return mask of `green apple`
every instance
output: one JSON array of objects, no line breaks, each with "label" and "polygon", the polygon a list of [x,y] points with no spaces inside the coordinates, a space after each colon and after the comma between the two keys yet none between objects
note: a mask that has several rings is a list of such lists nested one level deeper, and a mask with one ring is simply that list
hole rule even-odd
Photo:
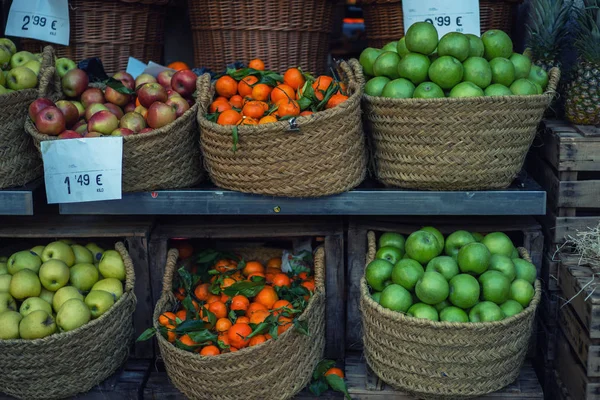
[{"label": "green apple", "polygon": [[420,230],[432,233],[437,239],[440,245],[439,247],[439,251],[440,255],[443,252],[445,243],[444,237],[442,233],[437,229],[431,226],[427,226],[420,229]]},{"label": "green apple", "polygon": [[452,278],[449,283],[449,301],[455,306],[465,309],[472,307],[478,303],[480,295],[480,286],[476,278],[468,274],[459,274]]},{"label": "green apple", "polygon": [[523,279],[527,281],[532,285],[534,283],[537,275],[537,271],[535,266],[531,263],[523,259],[513,259],[514,267],[515,265],[516,277],[518,279]]},{"label": "green apple", "polygon": [[518,248],[514,248],[512,253],[510,257],[511,259],[515,259],[520,258],[520,255],[518,250],[516,249]]},{"label": "green apple", "polygon": [[13,297],[7,292],[0,292],[0,312],[3,312],[8,310],[12,311],[16,311],[17,309],[17,305]]},{"label": "green apple", "polygon": [[511,316],[516,315],[523,311],[523,306],[518,302],[514,300],[510,299],[504,303],[500,305],[500,306],[506,317],[510,317]]},{"label": "green apple", "polygon": [[62,79],[67,72],[73,69],[77,68],[77,66],[74,61],[71,60],[67,58],[60,58],[56,60],[55,65],[56,70],[60,78]]},{"label": "green apple", "polygon": [[459,250],[464,246],[468,244],[476,241],[474,237],[468,232],[463,230],[459,230],[454,232],[447,237],[445,243],[445,251],[446,255],[453,257],[457,257]]},{"label": "green apple", "polygon": [[12,275],[6,274],[4,275],[0,275],[0,292],[4,291],[7,292],[9,291],[10,286],[10,282],[12,279]]},{"label": "green apple", "polygon": [[386,284],[391,278],[393,266],[389,261],[382,259],[376,259],[367,265],[365,272],[365,278],[368,284],[373,290],[377,291],[381,291],[385,288]]},{"label": "green apple", "polygon": [[42,310],[38,310],[29,314],[20,321],[19,328],[20,337],[23,339],[38,339],[46,337],[56,332],[56,324],[54,318],[48,313]]},{"label": "green apple", "polygon": [[95,261],[98,262],[100,261],[104,252],[104,249],[103,249],[94,243],[87,243],[85,247],[91,252],[93,256]]},{"label": "green apple", "polygon": [[493,270],[498,271],[504,274],[511,282],[515,279],[516,275],[516,271],[515,266],[512,260],[508,257],[503,255],[498,254],[494,254],[491,256],[489,270]]},{"label": "green apple", "polygon": [[442,301],[442,302],[435,305],[434,306],[434,307],[438,313],[442,311],[444,309],[452,305],[451,304],[448,300],[446,300]]},{"label": "green apple", "polygon": [[50,259],[42,264],[39,273],[40,280],[43,287],[48,290],[54,292],[64,286],[69,282],[70,272],[69,268],[63,261],[56,259]]},{"label": "green apple", "polygon": [[534,287],[528,281],[521,279],[517,279],[512,282],[510,289],[510,299],[514,300],[521,304],[523,307],[527,307],[530,303],[534,296],[535,292]]},{"label": "green apple", "polygon": [[487,270],[490,264],[491,254],[487,247],[481,243],[473,242],[464,246],[459,250],[457,258],[459,268],[462,273],[469,273],[473,275],[477,275],[481,274]]},{"label": "green apple", "polygon": [[55,312],[58,312],[63,304],[67,301],[71,299],[79,299],[83,301],[84,297],[79,291],[78,289],[72,286],[66,286],[61,288],[54,294],[53,301],[52,305]]},{"label": "green apple", "polygon": [[117,301],[123,294],[123,286],[122,282],[117,279],[113,278],[106,278],[101,280],[100,280],[93,286],[91,290],[103,290],[113,294],[113,295]]},{"label": "green apple", "polygon": [[25,269],[29,269],[34,272],[38,273],[40,269],[42,263],[40,258],[36,254],[29,250],[23,250],[25,251],[20,251],[11,255],[7,262],[8,270],[9,274],[13,275],[20,270]]},{"label": "green apple", "polygon": [[389,309],[395,311],[406,313],[412,304],[412,296],[406,289],[399,285],[395,284],[389,284],[381,293],[379,304],[384,307]]},{"label": "green apple", "polygon": [[19,324],[23,316],[19,313],[15,311],[5,311],[0,313],[0,340],[20,339],[19,330]]},{"label": "green apple", "polygon": [[5,67],[10,64],[10,60],[12,55],[10,49],[5,46],[1,45],[0,46],[0,67]]},{"label": "green apple", "polygon": [[22,301],[29,297],[38,297],[41,292],[41,284],[37,274],[29,269],[23,269],[13,275],[10,283],[9,292],[16,300]]},{"label": "green apple", "polygon": [[60,330],[65,332],[74,330],[84,325],[90,321],[91,317],[91,313],[89,307],[85,304],[83,300],[77,299],[69,299],[60,308],[57,314],[56,323]]},{"label": "green apple", "polygon": [[70,246],[76,243],[73,240],[69,239],[60,239],[59,242],[66,244]]},{"label": "green apple", "polygon": [[98,283],[99,275],[98,270],[93,264],[87,263],[80,264],[75,264],[70,270],[70,281],[71,285],[83,292],[86,292],[90,290],[97,281]]},{"label": "green apple", "polygon": [[438,313],[434,307],[430,305],[423,303],[415,303],[408,309],[407,314],[415,318],[423,319],[427,319],[433,321],[439,321],[439,317]]},{"label": "green apple", "polygon": [[453,306],[451,306],[446,308],[441,311],[439,316],[441,321],[446,322],[469,322],[469,318],[466,312],[460,308]]},{"label": "green apple", "polygon": [[41,261],[41,256],[43,251],[45,247],[46,246],[39,245],[34,247],[30,250],[30,251],[36,254],[40,259]]},{"label": "green apple", "polygon": [[0,262],[0,275],[3,275],[8,274],[8,267],[6,262]]},{"label": "green apple", "polygon": [[455,276],[459,274],[459,268],[457,263],[452,257],[448,256],[439,256],[434,258],[427,264],[426,271],[433,271],[441,273],[448,282],[451,279]]},{"label": "green apple", "polygon": [[58,259],[62,261],[69,267],[73,266],[75,262],[75,257],[74,253],[69,244],[67,244],[61,241],[56,241],[47,245],[42,253],[42,261],[45,262],[51,259]]},{"label": "green apple", "polygon": [[[401,259],[403,255],[400,249],[390,246],[382,247],[376,252],[375,259],[383,259],[389,262],[393,265],[399,260]],[[102,261],[100,261],[100,265],[102,265]],[[104,255],[103,258],[104,260]]]},{"label": "green apple", "polygon": [[488,234],[483,238],[482,242],[489,250],[493,254],[500,254],[509,257],[511,256],[513,252],[514,246],[511,240],[505,233],[501,232],[494,232]]},{"label": "green apple", "polygon": [[488,301],[484,301],[477,304],[470,310],[469,315],[469,320],[472,322],[486,322],[499,321],[505,318],[503,311],[497,304]]},{"label": "green apple", "polygon": [[118,251],[112,250],[106,250],[103,254],[98,267],[100,272],[104,278],[115,278],[121,281],[124,281],[126,276],[126,272],[123,260],[121,256]]},{"label": "green apple", "polygon": [[23,301],[18,311],[24,316],[25,316],[32,312],[37,310],[41,310],[45,311],[50,314],[52,313],[52,308],[50,304],[44,300],[39,297],[30,297]]},{"label": "green apple", "polygon": [[405,247],[406,252],[411,259],[415,260],[424,265],[428,263],[433,258],[440,254],[439,241],[433,233],[421,230],[412,233],[406,240]]},{"label": "green apple", "polygon": [[483,300],[493,302],[499,305],[507,301],[510,293],[511,281],[502,272],[496,271],[487,271],[479,277]]},{"label": "green apple", "polygon": [[473,237],[477,242],[481,242],[483,240],[484,236],[482,233],[476,232],[471,232],[471,233]]},{"label": "green apple", "polygon": [[400,285],[409,291],[413,290],[418,280],[421,279],[425,272],[422,265],[416,261],[411,259],[402,259],[395,264],[392,270],[391,277],[392,282]]},{"label": "green apple", "polygon": [[86,263],[94,263],[94,258],[92,252],[82,245],[74,244],[75,245],[71,245],[71,249],[72,249],[75,256],[75,264]]},{"label": "green apple", "polygon": [[3,46],[9,49],[10,54],[13,55],[17,52],[17,50],[16,46],[13,41],[7,38],[0,38],[0,46]]},{"label": "green apple", "polygon": [[54,291],[50,291],[44,288],[42,288],[41,292],[39,297],[50,304],[51,305],[52,305],[53,299],[55,293]]},{"label": "green apple", "polygon": [[97,318],[103,314],[114,305],[115,300],[113,295],[111,293],[101,290],[97,290],[89,292],[85,299],[85,303],[89,308],[93,319]]},{"label": "green apple", "polygon": [[35,76],[39,76],[40,71],[41,67],[41,62],[37,60],[30,60],[24,64],[23,67],[29,68],[31,70],[37,75]]},{"label": "green apple", "polygon": [[10,61],[11,69],[14,69],[22,66],[28,62],[30,60],[34,60],[36,59],[35,55],[27,51],[21,51],[16,53],[12,56]]},{"label": "green apple", "polygon": [[434,305],[446,300],[449,294],[449,285],[445,278],[440,273],[433,271],[426,271],[421,279],[417,283],[415,286],[415,293],[420,301],[427,304]]},{"label": "green apple", "polygon": [[36,74],[30,69],[26,67],[22,66],[10,70],[6,77],[6,82],[9,89],[16,90],[20,90],[34,88],[38,85],[38,79]]},{"label": "green apple", "polygon": [[400,250],[404,255],[405,251],[405,239],[403,235],[398,233],[388,232],[384,232],[380,237],[378,241],[378,248],[387,247],[394,247]]},{"label": "green apple", "polygon": [[372,299],[379,304],[381,296],[381,292],[375,292],[371,294]]}]

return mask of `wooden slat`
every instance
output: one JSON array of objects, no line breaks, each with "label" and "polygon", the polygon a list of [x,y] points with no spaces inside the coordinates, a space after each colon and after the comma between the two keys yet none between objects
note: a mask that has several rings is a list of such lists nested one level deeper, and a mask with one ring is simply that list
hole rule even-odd
[{"label": "wooden slat", "polygon": [[545,159],[559,171],[600,171],[600,137],[584,137],[575,127],[562,123],[546,122],[545,123],[546,128],[542,133],[543,146],[534,149]]},{"label": "wooden slat", "polygon": [[345,310],[346,301],[345,284],[344,241],[343,234],[329,235],[325,237],[326,267],[326,296],[327,300],[326,307],[326,356],[328,359],[343,360],[345,349],[346,315]]},{"label": "wooden slat", "polygon": [[549,251],[544,254],[543,258],[540,278],[543,281],[544,289],[552,292],[560,290],[559,283],[558,285],[559,280],[560,268],[559,269],[560,261],[558,260],[552,260],[554,252]]},{"label": "wooden slat", "polygon": [[[566,265],[561,272],[560,283],[563,298],[567,300],[586,329],[590,338],[596,339],[600,339],[600,293],[596,293],[595,289],[595,284],[587,285],[591,280],[592,272],[590,268],[582,266],[580,267]],[[585,286],[585,289],[581,289]]]},{"label": "wooden slat", "polygon": [[570,236],[575,236],[579,230],[580,231],[596,227],[600,222],[600,216],[565,217],[559,217],[557,216],[549,210],[548,211],[546,217],[541,217],[549,227],[553,243],[560,243]]},{"label": "wooden slat", "polygon": [[558,196],[559,200],[557,206],[560,207],[588,208],[600,208],[600,180],[584,180],[582,181],[561,181],[558,190]]},{"label": "wooden slat", "polygon": [[573,399],[582,400],[597,400],[600,396],[600,381],[596,378],[591,378],[587,377],[582,365],[577,360],[571,349],[570,345],[559,330],[557,344],[557,356],[556,369],[562,382],[565,386],[569,394]]},{"label": "wooden slat", "polygon": [[600,130],[597,126],[591,125],[575,125],[575,128],[585,137],[600,137]]},{"label": "wooden slat", "polygon": [[594,377],[600,377],[600,339],[591,339],[587,331],[575,314],[570,305],[560,308],[559,317],[559,325],[562,332],[585,369],[587,376]]},{"label": "wooden slat", "polygon": [[347,289],[348,293],[347,297],[346,336],[346,342],[347,348],[357,350],[362,349],[362,330],[361,319],[359,310],[360,294],[360,280],[364,273],[367,247],[366,229],[362,229],[355,224],[351,222],[348,229],[348,258]]}]

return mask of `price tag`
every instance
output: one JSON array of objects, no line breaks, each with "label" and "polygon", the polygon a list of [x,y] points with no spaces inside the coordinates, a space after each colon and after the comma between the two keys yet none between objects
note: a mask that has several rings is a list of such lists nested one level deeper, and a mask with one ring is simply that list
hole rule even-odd
[{"label": "price tag", "polygon": [[122,198],[122,154],[123,144],[122,137],[104,137],[100,138],[88,138],[45,141],[41,143],[45,182],[48,204],[81,202],[118,199]]},{"label": "price tag", "polygon": [[449,0],[402,0],[405,33],[413,23],[423,21],[431,23],[436,27],[440,38],[448,32],[459,32],[467,34],[471,34],[480,35],[480,24],[479,1],[475,0],[447,1]]},{"label": "price tag", "polygon": [[6,24],[5,35],[34,39],[69,46],[70,30],[68,0],[13,0],[8,16]]}]

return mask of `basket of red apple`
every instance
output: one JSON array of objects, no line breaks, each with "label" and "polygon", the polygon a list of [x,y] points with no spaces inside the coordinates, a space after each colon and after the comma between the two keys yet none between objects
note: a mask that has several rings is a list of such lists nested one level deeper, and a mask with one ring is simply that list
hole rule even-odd
[{"label": "basket of red apple", "polygon": [[197,106],[192,96],[196,88],[196,74],[190,70],[174,71],[170,70],[162,72],[156,77],[144,73],[135,79],[126,72],[119,72],[104,82],[90,84],[88,76],[83,70],[74,69],[67,72],[62,79],[62,90],[66,98],[55,103],[47,98],[41,98],[31,103],[25,127],[39,149],[41,142],[47,140],[123,136],[123,167],[122,184],[123,192],[130,192],[189,187],[203,180],[204,176],[198,139],[198,132],[196,118]]},{"label": "basket of red apple", "polygon": [[70,397],[89,390],[113,374],[126,361],[133,336],[132,316],[136,305],[136,298],[133,291],[135,279],[132,261],[124,245],[119,242],[114,245],[114,249],[104,250],[94,243],[83,245],[64,240],[22,250],[8,256],[0,269],[0,367],[0,392],[22,399],[50,399]]},{"label": "basket of red apple", "polygon": [[53,48],[49,46],[44,49],[43,53],[35,54],[24,51],[18,51],[13,41],[1,37],[0,42],[0,95],[0,107],[3,111],[0,115],[0,143],[2,143],[0,153],[0,188],[21,186],[41,176],[43,172],[41,159],[33,144],[31,137],[27,135],[23,127],[27,114],[27,109],[30,103],[39,97],[56,98],[59,81],[55,73]]}]

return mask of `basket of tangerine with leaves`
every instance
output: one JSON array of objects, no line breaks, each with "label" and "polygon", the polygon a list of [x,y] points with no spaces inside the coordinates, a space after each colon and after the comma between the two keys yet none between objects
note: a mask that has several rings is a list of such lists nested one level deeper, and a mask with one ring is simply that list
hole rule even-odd
[{"label": "basket of tangerine with leaves", "polygon": [[[282,270],[282,250],[263,248],[239,249],[234,253],[207,250],[185,260],[178,259],[178,250],[172,249],[168,254],[162,293],[154,311],[154,326],[146,331],[138,340],[144,340],[156,335],[169,378],[178,389],[190,398],[290,398],[310,382],[313,370],[322,357],[325,342],[324,331],[325,298],[324,281],[324,249],[318,248],[314,255],[307,251],[286,257]],[[246,380],[248,385],[231,385],[232,381]]]}]

